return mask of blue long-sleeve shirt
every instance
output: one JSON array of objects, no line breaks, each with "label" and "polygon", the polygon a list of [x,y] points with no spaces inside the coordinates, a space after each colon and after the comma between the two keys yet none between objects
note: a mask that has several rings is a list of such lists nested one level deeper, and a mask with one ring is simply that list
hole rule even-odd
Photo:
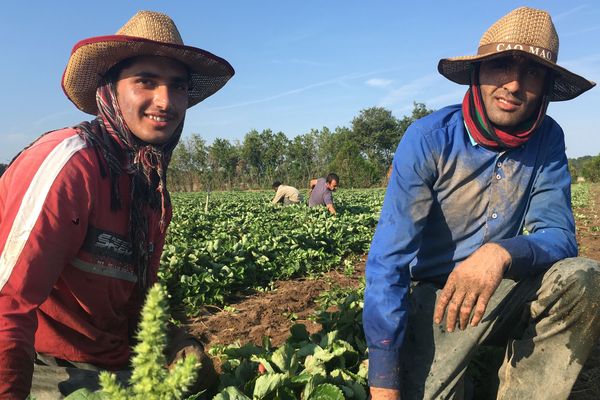
[{"label": "blue long-sleeve shirt", "polygon": [[466,130],[460,105],[455,105],[440,110],[413,123],[406,132],[397,148],[380,218],[371,246],[366,265],[366,284],[363,318],[364,328],[369,349],[369,386],[400,389],[399,365],[402,356],[401,347],[406,329],[408,310],[408,294],[411,280],[444,283],[452,269],[486,242],[498,243],[510,253],[513,261],[507,273],[517,279],[543,272],[556,261],[577,255],[574,221],[571,208],[570,181],[562,128],[548,115],[533,136],[522,147],[500,152],[489,150],[476,144]]}]

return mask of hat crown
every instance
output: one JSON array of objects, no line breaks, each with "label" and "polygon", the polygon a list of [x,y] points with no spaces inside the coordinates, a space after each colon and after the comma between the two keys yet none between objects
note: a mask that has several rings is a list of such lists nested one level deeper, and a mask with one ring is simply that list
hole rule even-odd
[{"label": "hat crown", "polygon": [[527,7],[520,7],[503,16],[486,31],[481,38],[476,55],[463,56],[441,59],[438,64],[438,71],[447,78],[457,83],[467,85],[471,83],[472,66],[477,63],[514,54],[529,57],[553,71],[553,82],[550,95],[550,101],[560,101],[572,99],[595,86],[595,83],[564,68],[557,64],[559,45],[558,35],[551,18],[547,12]]},{"label": "hat crown", "polygon": [[514,10],[498,20],[485,32],[481,38],[479,45],[480,48],[494,44],[504,43],[513,45],[517,44],[530,46],[549,50],[556,58],[559,48],[559,38],[553,23],[551,17],[547,12],[527,7],[521,7]]},{"label": "hat crown", "polygon": [[183,45],[183,41],[175,24],[171,18],[164,14],[150,11],[139,11],[116,33],[119,35],[137,37],[159,42]]},{"label": "hat crown", "polygon": [[188,90],[188,108],[196,104],[220,90],[234,74],[234,70],[227,61],[199,48],[184,45],[180,34],[173,20],[165,14],[151,11],[139,11],[122,26],[115,35],[104,35],[81,40],[74,46],[63,75],[62,84],[65,94],[80,110],[93,115],[97,115],[96,91],[108,71],[120,62],[131,57],[144,56],[157,56],[171,58],[187,66],[190,79],[190,86]]}]

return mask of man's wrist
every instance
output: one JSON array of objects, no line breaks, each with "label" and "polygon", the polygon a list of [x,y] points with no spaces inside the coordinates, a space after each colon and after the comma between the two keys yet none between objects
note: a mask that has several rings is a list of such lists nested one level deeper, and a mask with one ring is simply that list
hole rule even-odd
[{"label": "man's wrist", "polygon": [[375,387],[370,388],[371,399],[376,400],[400,400],[400,391],[396,389],[381,388]]},{"label": "man's wrist", "polygon": [[495,243],[488,243],[489,246],[492,247],[495,256],[497,256],[502,266],[502,270],[503,274],[508,271],[512,262],[512,257],[510,253],[504,247],[499,244]]}]

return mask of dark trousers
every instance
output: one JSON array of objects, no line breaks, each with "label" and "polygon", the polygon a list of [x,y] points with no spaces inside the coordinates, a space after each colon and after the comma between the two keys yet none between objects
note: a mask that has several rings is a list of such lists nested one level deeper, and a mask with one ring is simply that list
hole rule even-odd
[{"label": "dark trousers", "polygon": [[566,399],[581,369],[600,334],[600,265],[595,261],[583,258],[564,259],[555,264],[544,275],[519,281],[503,280],[490,300],[483,318],[477,327],[468,327],[463,331],[447,332],[444,325],[433,325],[433,310],[441,290],[432,284],[418,284],[412,287],[410,295],[410,307],[408,329],[403,346],[403,379],[402,400],[415,399],[462,399],[464,395],[463,377],[470,360],[481,345],[502,343],[506,348],[503,363],[498,373],[499,377],[498,399]]}]

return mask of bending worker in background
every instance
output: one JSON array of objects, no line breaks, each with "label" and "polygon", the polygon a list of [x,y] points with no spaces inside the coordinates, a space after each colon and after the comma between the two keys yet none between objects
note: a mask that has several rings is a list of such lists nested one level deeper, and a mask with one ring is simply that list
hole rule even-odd
[{"label": "bending worker in background", "polygon": [[331,214],[336,214],[336,210],[333,204],[333,192],[336,191],[339,184],[339,177],[336,173],[331,173],[325,178],[312,179],[309,183],[310,192],[308,204],[311,207],[325,205]]},{"label": "bending worker in background", "polygon": [[300,204],[303,200],[303,198],[299,191],[295,187],[284,185],[279,181],[274,181],[272,187],[276,192],[276,193],[271,202],[274,204],[284,204],[282,205]]}]

